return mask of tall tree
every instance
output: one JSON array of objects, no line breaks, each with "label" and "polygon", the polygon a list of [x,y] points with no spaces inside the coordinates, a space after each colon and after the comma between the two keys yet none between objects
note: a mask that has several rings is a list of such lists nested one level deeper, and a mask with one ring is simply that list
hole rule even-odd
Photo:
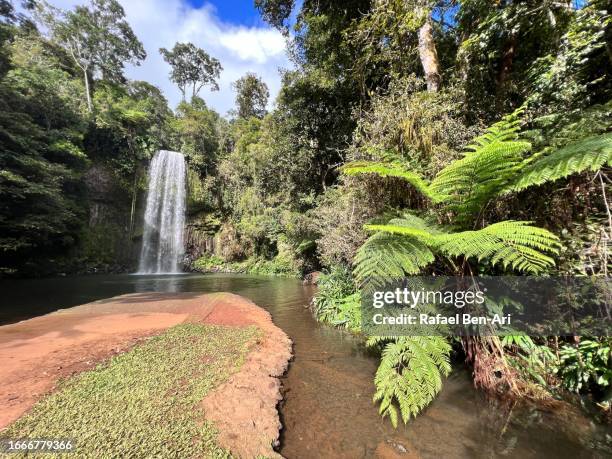
[{"label": "tall tree", "polygon": [[564,33],[579,9],[571,2],[560,2],[549,0],[494,1],[465,0],[457,10],[453,21],[460,45],[456,56],[460,70],[460,80],[466,92],[466,99],[472,110],[476,109],[492,119],[521,105],[527,96],[531,82],[538,72],[533,70],[533,64],[548,54],[554,54],[562,42]]},{"label": "tall tree", "polygon": [[262,118],[266,113],[266,106],[269,96],[269,91],[265,82],[254,73],[249,72],[231,85],[236,92],[236,101],[237,113],[240,118],[248,118],[253,117]]},{"label": "tall tree", "polygon": [[67,49],[75,63],[83,73],[88,109],[92,112],[91,79],[98,71],[103,79],[117,82],[123,80],[123,69],[126,61],[138,66],[146,57],[146,52],[125,18],[125,11],[117,0],[90,0],[88,5],[76,6],[72,11],[63,11],[43,2],[38,6],[38,16],[41,21],[50,28],[54,39]]},{"label": "tall tree", "polygon": [[255,0],[255,6],[260,12],[264,20],[284,33],[288,33],[288,26],[287,21],[295,5],[295,0]]},{"label": "tall tree", "polygon": [[428,91],[435,92],[439,89],[441,81],[438,56],[435,42],[433,34],[433,29],[431,15],[431,11],[422,6],[420,13],[424,17],[424,21],[418,31],[418,46],[419,56],[427,84]]},{"label": "tall tree", "polygon": [[0,78],[9,70],[10,64],[9,47],[4,45],[11,40],[13,35],[13,31],[9,24],[14,20],[14,12],[12,4],[6,0],[0,0]]},{"label": "tall tree", "polygon": [[170,75],[171,80],[177,84],[182,94],[183,100],[185,102],[187,88],[191,86],[191,98],[198,96],[200,90],[205,86],[210,86],[213,91],[219,89],[217,81],[223,69],[219,61],[215,58],[210,56],[207,52],[191,43],[176,43],[172,49],[160,48],[159,51],[163,58],[172,68]]},{"label": "tall tree", "polygon": [[355,45],[362,50],[353,67],[353,72],[363,85],[368,79],[375,88],[382,81],[388,81],[396,77],[413,73],[423,73],[429,91],[435,92],[439,89],[441,81],[440,65],[434,33],[434,24],[442,22],[445,11],[449,9],[450,1],[410,0],[374,0],[369,11],[353,24],[348,35]]},{"label": "tall tree", "polygon": [[8,22],[14,20],[14,9],[11,2],[8,0],[0,0],[0,17],[3,23],[4,22]]},{"label": "tall tree", "polygon": [[[317,193],[333,183],[337,174],[335,166],[342,161],[342,156],[353,134],[354,126],[354,110],[365,100],[365,92],[360,90],[359,82],[349,76],[350,71],[364,50],[347,39],[347,33],[354,22],[359,20],[370,7],[371,0],[348,0],[341,2],[330,0],[306,0],[300,3],[289,0],[261,0],[256,4],[266,21],[282,30],[287,29],[296,17],[290,44],[290,55],[299,70],[284,73],[282,90],[277,101],[278,131],[288,142],[278,142],[285,148],[286,143],[297,152],[301,158],[307,158],[307,173],[296,173],[295,177],[303,181],[317,178],[315,188]],[[300,9],[296,12],[291,12],[292,8]]]}]

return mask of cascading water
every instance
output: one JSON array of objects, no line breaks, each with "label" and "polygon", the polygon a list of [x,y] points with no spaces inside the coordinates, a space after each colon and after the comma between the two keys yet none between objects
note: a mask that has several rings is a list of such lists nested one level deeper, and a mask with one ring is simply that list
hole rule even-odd
[{"label": "cascading water", "polygon": [[186,190],[186,168],[183,154],[173,151],[161,150],[154,156],[150,167],[146,207],[144,221],[143,243],[141,252],[138,272],[142,274],[151,273],[175,273],[180,272],[179,265],[184,252],[184,246],[183,242],[184,234]]}]

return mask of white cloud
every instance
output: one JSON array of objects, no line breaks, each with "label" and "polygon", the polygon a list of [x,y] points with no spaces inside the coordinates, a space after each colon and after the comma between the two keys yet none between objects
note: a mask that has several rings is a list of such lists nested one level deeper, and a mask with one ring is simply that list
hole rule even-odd
[{"label": "white cloud", "polygon": [[244,61],[253,61],[259,64],[264,64],[269,60],[274,59],[285,54],[285,41],[281,35],[275,30],[249,29],[239,28],[223,35],[219,37],[220,43],[227,49],[231,51],[240,59]]},{"label": "white cloud", "polygon": [[[285,40],[278,31],[267,27],[249,27],[225,22],[216,16],[214,6],[207,4],[197,10],[180,0],[120,0],[125,10],[127,19],[138,37],[142,41],[148,56],[140,66],[127,65],[125,74],[132,79],[145,80],[161,88],[168,99],[171,106],[175,107],[180,100],[180,92],[168,78],[169,68],[158,53],[159,47],[171,48],[175,42],[192,42],[207,51],[210,55],[219,59],[223,68],[219,82],[220,90],[215,92],[204,89],[200,94],[206,101],[208,105],[222,114],[233,108],[235,95],[231,88],[231,83],[247,72],[255,72],[268,84],[271,96],[270,105],[280,89],[280,76],[277,69],[291,67],[285,52]],[[63,9],[86,1],[62,0],[53,0],[49,2]]]}]

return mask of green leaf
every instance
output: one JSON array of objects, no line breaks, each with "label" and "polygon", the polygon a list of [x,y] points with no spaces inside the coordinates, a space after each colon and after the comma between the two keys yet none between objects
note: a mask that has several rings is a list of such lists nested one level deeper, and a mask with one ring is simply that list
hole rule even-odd
[{"label": "green leaf", "polygon": [[390,177],[399,178],[411,184],[419,192],[430,199],[435,202],[439,201],[440,197],[436,194],[432,192],[427,183],[417,174],[406,169],[403,165],[396,163],[390,163],[366,161],[356,161],[348,163],[342,167],[342,172],[348,175],[373,174],[382,177]]},{"label": "green leaf", "polygon": [[541,156],[525,168],[516,181],[509,189],[513,191],[519,191],[531,187],[558,180],[568,176],[589,170],[594,172],[607,164],[612,166],[612,133],[605,133],[571,143],[545,156]]}]

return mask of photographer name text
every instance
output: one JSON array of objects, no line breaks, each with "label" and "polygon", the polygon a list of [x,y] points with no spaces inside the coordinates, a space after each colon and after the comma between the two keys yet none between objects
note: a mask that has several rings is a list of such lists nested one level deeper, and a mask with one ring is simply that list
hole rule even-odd
[{"label": "photographer name text", "polygon": [[431,315],[426,313],[412,314],[386,315],[381,313],[377,313],[372,316],[372,321],[374,325],[511,325],[511,314],[499,315],[501,314],[495,314],[491,316],[479,316],[465,313],[452,315],[451,316],[439,314]]}]

